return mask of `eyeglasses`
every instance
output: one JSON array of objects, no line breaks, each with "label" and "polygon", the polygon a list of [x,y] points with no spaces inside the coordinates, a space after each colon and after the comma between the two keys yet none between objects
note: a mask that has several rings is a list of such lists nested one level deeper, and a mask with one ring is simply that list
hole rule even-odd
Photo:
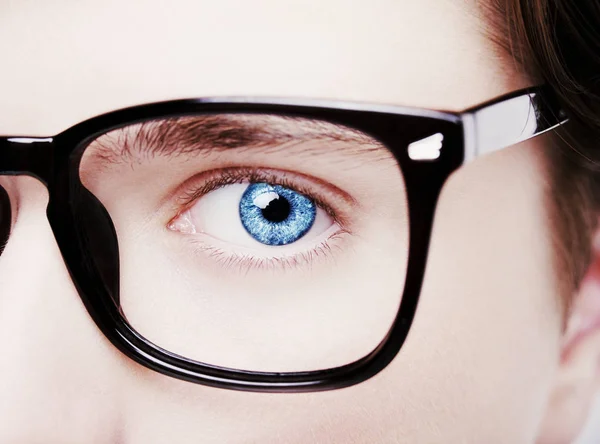
[{"label": "eyeglasses", "polygon": [[[176,378],[220,388],[269,392],[294,392],[336,389],[359,383],[378,373],[392,361],[405,341],[414,316],[423,279],[436,202],[447,177],[460,166],[480,156],[538,135],[568,121],[551,92],[542,86],[514,93],[457,114],[413,108],[324,101],[240,98],[178,100],[132,107],[95,117],[50,138],[0,137],[0,175],[32,175],[44,182],[50,192],[47,215],[69,273],[92,319],[109,340],[128,357],[149,368]],[[0,246],[8,240],[10,228],[10,199],[0,191]]]}]

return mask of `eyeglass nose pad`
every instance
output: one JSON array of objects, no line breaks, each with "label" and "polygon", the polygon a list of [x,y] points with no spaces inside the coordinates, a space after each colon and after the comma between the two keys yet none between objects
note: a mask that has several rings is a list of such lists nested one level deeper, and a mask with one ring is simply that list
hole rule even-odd
[{"label": "eyeglass nose pad", "polygon": [[83,256],[84,266],[90,277],[100,280],[99,284],[104,286],[106,293],[110,295],[114,303],[119,307],[119,255],[116,231],[108,212],[99,200],[83,186],[79,185],[74,191],[72,188],[71,198],[76,210],[76,229],[81,251],[86,252]]},{"label": "eyeglass nose pad", "polygon": [[8,240],[11,228],[11,217],[12,219],[10,201],[7,191],[0,185],[0,255],[1,255]]}]

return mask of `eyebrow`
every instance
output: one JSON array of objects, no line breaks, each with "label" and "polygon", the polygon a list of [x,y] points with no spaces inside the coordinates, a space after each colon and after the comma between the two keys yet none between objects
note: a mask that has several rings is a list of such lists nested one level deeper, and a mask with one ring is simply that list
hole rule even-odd
[{"label": "eyebrow", "polygon": [[[330,145],[328,149],[343,150],[345,154],[372,155],[376,153],[382,154],[382,144],[375,139],[355,129],[328,122],[302,118],[268,115],[234,114],[223,114],[186,117],[168,118],[140,123],[109,132],[92,142],[88,148],[92,148],[93,157],[111,164],[158,156],[205,156],[232,150],[272,149],[274,151],[308,142],[337,142]],[[322,147],[302,145],[301,153],[309,155],[318,152],[322,153]],[[384,148],[383,152],[390,156],[388,150]]]}]

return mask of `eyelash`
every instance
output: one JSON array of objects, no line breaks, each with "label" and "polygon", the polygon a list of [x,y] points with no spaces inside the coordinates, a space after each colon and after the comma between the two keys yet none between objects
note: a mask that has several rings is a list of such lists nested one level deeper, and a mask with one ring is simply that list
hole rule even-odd
[{"label": "eyelash", "polygon": [[320,207],[337,223],[344,226],[347,225],[345,218],[330,205],[326,202],[326,198],[319,193],[300,184],[296,181],[282,177],[282,174],[290,174],[286,171],[274,172],[264,169],[259,169],[252,167],[238,167],[215,170],[199,175],[204,176],[208,174],[218,174],[218,176],[204,181],[203,185],[199,187],[195,185],[200,178],[197,176],[191,179],[191,183],[184,188],[177,200],[178,206],[183,209],[178,212],[177,216],[185,211],[196,201],[203,196],[213,191],[224,187],[228,185],[244,183],[258,183],[262,182],[289,188],[310,198]]},{"label": "eyelash", "polygon": [[[187,211],[198,199],[211,192],[229,185],[243,183],[257,183],[262,182],[289,188],[310,198],[332,218],[339,228],[325,240],[309,251],[297,253],[289,256],[266,258],[259,258],[244,254],[232,254],[198,240],[191,241],[197,251],[209,256],[227,269],[236,268],[238,272],[247,272],[253,269],[268,270],[297,268],[304,265],[311,265],[316,258],[328,258],[333,255],[333,250],[339,248],[336,241],[352,234],[347,225],[347,218],[327,203],[323,194],[282,175],[293,173],[285,171],[274,171],[252,167],[229,167],[202,173],[188,180],[176,200],[179,209],[171,221]],[[198,184],[207,174],[211,177]],[[319,182],[318,179],[312,178],[310,180]]]}]

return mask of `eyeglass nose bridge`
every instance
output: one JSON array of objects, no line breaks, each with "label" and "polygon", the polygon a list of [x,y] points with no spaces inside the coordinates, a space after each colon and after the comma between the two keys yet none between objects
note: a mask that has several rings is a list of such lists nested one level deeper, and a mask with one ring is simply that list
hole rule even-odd
[{"label": "eyeglass nose bridge", "polygon": [[54,169],[55,145],[53,138],[17,137],[0,137],[0,175],[29,175],[35,177],[47,185],[50,181],[53,175]]}]

